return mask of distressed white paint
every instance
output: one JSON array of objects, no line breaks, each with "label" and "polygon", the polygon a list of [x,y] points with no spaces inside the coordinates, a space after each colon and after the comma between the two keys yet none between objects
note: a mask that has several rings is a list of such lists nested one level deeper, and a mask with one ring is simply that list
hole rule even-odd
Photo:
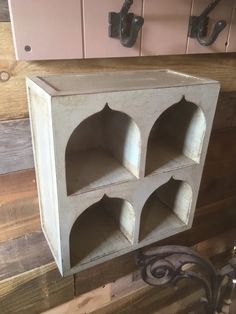
[{"label": "distressed white paint", "polygon": [[112,72],[27,78],[27,82],[33,142],[43,229],[62,275],[71,274],[183,231],[191,227],[207,148],[219,91],[219,82],[198,78],[167,70],[159,71],[144,71]]}]

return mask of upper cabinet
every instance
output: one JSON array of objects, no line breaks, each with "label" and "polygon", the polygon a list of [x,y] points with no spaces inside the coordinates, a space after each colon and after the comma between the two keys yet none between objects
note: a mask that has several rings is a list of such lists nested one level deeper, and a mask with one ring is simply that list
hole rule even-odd
[{"label": "upper cabinet", "polygon": [[144,23],[142,31],[142,39],[141,54],[144,56],[148,55],[179,54],[183,54],[186,52],[187,38],[187,32],[191,8],[192,0],[175,0],[173,4],[173,0],[144,0],[143,10],[144,18]]},{"label": "upper cabinet", "polygon": [[10,12],[17,60],[75,59],[89,58],[126,57],[139,56],[202,53],[231,52],[236,51],[236,16],[235,12],[236,0],[108,0],[70,0],[66,1],[60,0],[9,0]]},{"label": "upper cabinet", "polygon": [[9,0],[9,4],[13,29],[13,36],[17,59],[22,60],[64,59],[83,58],[81,12],[81,2],[78,0],[67,0],[66,2],[62,0]]},{"label": "upper cabinet", "polygon": [[[206,32],[202,37],[200,33],[199,40],[196,38],[189,38],[187,49],[187,53],[214,53],[225,52],[228,39],[228,36],[231,22],[233,6],[234,6],[234,0],[223,0],[219,1],[213,0],[193,0],[193,5],[191,15],[197,17],[202,15],[208,9],[208,5],[216,3],[216,6],[209,9],[210,13],[206,16],[205,25],[203,23]],[[208,45],[208,41],[215,37],[216,35],[214,42]]]}]

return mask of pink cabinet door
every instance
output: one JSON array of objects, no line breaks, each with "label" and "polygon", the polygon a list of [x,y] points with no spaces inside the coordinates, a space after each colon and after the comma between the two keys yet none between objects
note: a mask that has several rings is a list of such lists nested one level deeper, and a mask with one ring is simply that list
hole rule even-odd
[{"label": "pink cabinet door", "polygon": [[227,48],[227,52],[236,52],[236,0],[235,0],[233,12],[232,16],[232,20],[230,28],[228,43]]},{"label": "pink cabinet door", "polygon": [[192,0],[144,0],[144,24],[142,34],[142,40],[141,51],[142,55],[173,54],[182,54],[186,53],[187,38],[189,18],[191,9]]},{"label": "pink cabinet door", "polygon": [[[119,12],[125,0],[101,0],[97,1],[91,0],[83,0],[83,10],[84,14],[83,18],[84,22],[84,48],[85,58],[108,57],[139,56],[140,52],[140,33],[135,45],[131,48],[127,48],[122,46],[119,39],[110,38],[108,35],[108,12]],[[133,5],[131,7],[130,11],[137,15],[141,16],[142,10],[142,0],[135,0]]]},{"label": "pink cabinet door", "polygon": [[[215,9],[209,14],[210,20],[208,29],[210,34],[215,24],[218,20],[226,20],[227,24],[223,31],[219,35],[215,42],[210,46],[206,47],[199,44],[197,40],[193,38],[189,38],[188,46],[187,51],[189,53],[210,53],[225,52],[228,38],[229,29],[231,21],[232,12],[233,8],[234,0],[224,0],[219,2]],[[193,0],[193,6],[191,15],[199,16],[207,6],[213,0]]]},{"label": "pink cabinet door", "polygon": [[31,60],[54,59],[64,59],[83,58],[82,50],[82,24],[81,1],[79,0],[23,0],[9,0],[10,9],[16,55],[18,60]]}]

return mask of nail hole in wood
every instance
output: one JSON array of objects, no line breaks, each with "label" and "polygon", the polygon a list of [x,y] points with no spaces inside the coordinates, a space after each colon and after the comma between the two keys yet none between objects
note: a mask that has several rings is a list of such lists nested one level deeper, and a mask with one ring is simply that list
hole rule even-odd
[{"label": "nail hole in wood", "polygon": [[8,81],[10,78],[10,74],[6,71],[1,71],[0,74],[0,80],[4,82]]}]

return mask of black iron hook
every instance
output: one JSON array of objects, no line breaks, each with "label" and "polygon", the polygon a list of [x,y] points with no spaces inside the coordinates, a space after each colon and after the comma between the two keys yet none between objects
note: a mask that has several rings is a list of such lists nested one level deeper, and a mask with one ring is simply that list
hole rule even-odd
[{"label": "black iron hook", "polygon": [[125,1],[119,13],[111,12],[109,12],[109,37],[113,38],[117,38],[120,39],[121,44],[125,47],[130,47],[134,46],[138,36],[138,34],[144,22],[144,21],[143,17],[134,15],[133,13],[129,13],[130,8],[133,3],[133,0],[125,0]]},{"label": "black iron hook", "polygon": [[192,38],[196,38],[199,43],[203,46],[209,46],[213,44],[216,40],[221,31],[224,29],[227,24],[226,21],[222,20],[217,21],[212,32],[210,36],[206,38],[207,34],[207,30],[209,21],[209,17],[208,16],[211,11],[213,11],[218,4],[221,0],[213,0],[202,13],[200,16],[192,16],[190,17],[189,26],[188,36]]}]

